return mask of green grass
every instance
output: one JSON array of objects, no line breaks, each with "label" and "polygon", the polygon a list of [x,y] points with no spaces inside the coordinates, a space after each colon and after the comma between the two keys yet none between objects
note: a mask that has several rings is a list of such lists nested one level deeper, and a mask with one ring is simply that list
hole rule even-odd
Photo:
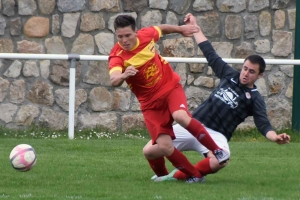
[{"label": "green grass", "polygon": [[[75,140],[68,140],[66,135],[61,138],[51,136],[43,131],[44,137],[38,137],[42,130],[36,130],[34,137],[26,132],[16,133],[16,137],[0,135],[0,167],[1,171],[0,190],[0,199],[32,199],[59,200],[78,199],[87,200],[106,199],[110,200],[129,199],[141,200],[146,199],[177,199],[226,200],[230,199],[239,200],[273,200],[300,199],[300,187],[299,183],[300,177],[299,160],[300,144],[293,142],[288,145],[278,145],[267,141],[260,137],[253,142],[236,142],[239,136],[230,143],[232,157],[229,164],[226,168],[215,174],[207,176],[204,184],[187,184],[183,182],[168,182],[156,183],[149,180],[153,174],[141,152],[148,139],[144,137],[144,132],[135,131],[126,135],[109,134],[105,132],[106,136],[97,138],[96,135],[101,133],[94,130],[85,132],[81,130],[82,135],[77,135]],[[38,156],[37,163],[30,172],[18,172],[11,167],[9,161],[9,154],[13,147],[21,143],[27,143],[34,147]],[[194,163],[201,158],[196,152],[185,152],[189,159]],[[241,139],[252,141],[253,136],[245,134]],[[169,170],[174,168],[167,162]],[[296,142],[300,136],[295,134]],[[86,138],[91,135],[90,140]]]},{"label": "green grass", "polygon": [[[250,128],[248,129],[243,129],[237,130],[235,131],[231,140],[231,142],[235,141],[240,142],[249,142],[256,141],[265,142],[267,139],[262,135],[259,132],[256,128]],[[288,128],[284,128],[280,130],[275,131],[278,133],[276,134],[285,133],[291,136],[291,138],[292,142],[296,143],[300,143],[300,132],[295,130],[292,130]]]},{"label": "green grass", "polygon": [[[17,129],[9,129],[0,126],[0,138],[19,138],[26,139],[24,138],[30,139],[28,138],[37,139],[68,139],[68,130],[58,131],[53,131],[46,128],[33,126],[23,130]],[[131,138],[150,139],[149,135],[146,129],[133,129],[127,132],[128,133],[113,132],[100,128],[93,128],[95,129],[75,130],[74,134],[75,140],[78,139],[90,140],[97,139],[103,139],[108,138],[106,139],[123,138]],[[256,128],[250,128],[248,129],[236,130],[232,137],[231,141],[238,142],[245,142],[260,141],[265,142],[266,138],[260,134]],[[285,133],[289,134],[294,142],[300,143],[300,131],[294,131],[288,128],[276,131],[279,133]]]}]

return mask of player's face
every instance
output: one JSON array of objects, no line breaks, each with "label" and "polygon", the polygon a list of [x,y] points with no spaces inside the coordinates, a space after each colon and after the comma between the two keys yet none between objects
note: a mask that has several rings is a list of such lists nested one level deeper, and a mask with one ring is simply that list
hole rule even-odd
[{"label": "player's face", "polygon": [[254,86],[255,81],[261,77],[262,76],[262,72],[260,75],[259,70],[259,64],[254,64],[247,60],[243,65],[243,67],[240,74],[239,80],[242,85],[244,85],[249,88],[253,88]]},{"label": "player's face", "polygon": [[116,29],[116,36],[119,43],[125,50],[130,50],[136,45],[137,41],[137,35],[136,31],[132,30],[131,26],[127,26],[129,27],[121,28]]}]

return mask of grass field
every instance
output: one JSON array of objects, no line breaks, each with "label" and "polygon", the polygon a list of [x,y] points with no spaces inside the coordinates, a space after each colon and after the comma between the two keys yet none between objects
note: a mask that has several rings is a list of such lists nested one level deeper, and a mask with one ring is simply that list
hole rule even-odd
[{"label": "grass field", "polygon": [[[78,199],[87,200],[106,199],[110,200],[129,199],[141,200],[146,199],[168,199],[173,200],[177,199],[190,200],[198,199],[205,200],[227,200],[231,199],[240,200],[300,200],[300,160],[299,156],[300,148],[300,143],[292,143],[288,145],[278,145],[265,140],[255,139],[251,142],[237,142],[237,138],[230,143],[232,157],[228,166],[216,174],[208,175],[204,183],[190,184],[183,182],[167,182],[155,183],[149,179],[153,174],[141,152],[148,139],[141,137],[115,137],[111,139],[107,136],[100,139],[83,139],[69,140],[65,138],[50,137],[42,138],[29,138],[25,137],[13,138],[0,135],[0,199],[32,199],[59,200]],[[21,143],[27,143],[34,147],[38,156],[37,163],[30,172],[18,172],[11,167],[9,161],[9,154],[13,147]],[[194,163],[201,158],[196,152],[185,152],[189,159]],[[168,168],[172,171],[172,167],[168,162]]]}]

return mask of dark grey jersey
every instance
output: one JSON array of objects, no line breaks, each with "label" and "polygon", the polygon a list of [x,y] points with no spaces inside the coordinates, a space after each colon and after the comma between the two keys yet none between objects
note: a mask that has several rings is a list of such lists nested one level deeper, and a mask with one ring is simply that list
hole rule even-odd
[{"label": "dark grey jersey", "polygon": [[253,116],[255,124],[259,131],[265,136],[268,131],[273,130],[267,116],[265,102],[255,86],[254,88],[248,88],[240,84],[239,83],[239,77],[240,73],[222,60],[216,53],[209,41],[206,41],[199,44],[199,46],[207,60],[209,66],[211,66],[216,76],[220,79],[220,83],[216,89],[211,94],[208,99],[195,109],[192,116],[198,120],[206,126],[221,133],[226,137],[228,141],[230,140],[234,131],[238,125],[244,121],[246,117]]}]

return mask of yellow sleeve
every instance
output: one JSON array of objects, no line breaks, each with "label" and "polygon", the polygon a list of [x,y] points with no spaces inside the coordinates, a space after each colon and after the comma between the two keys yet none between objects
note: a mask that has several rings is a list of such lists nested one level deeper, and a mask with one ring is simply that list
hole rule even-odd
[{"label": "yellow sleeve", "polygon": [[159,39],[162,35],[161,29],[157,26],[152,26],[158,31],[159,37]]},{"label": "yellow sleeve", "polygon": [[110,69],[109,74],[113,73],[115,71],[120,71],[122,74],[122,67],[116,66],[117,67],[112,67],[114,68]]}]

